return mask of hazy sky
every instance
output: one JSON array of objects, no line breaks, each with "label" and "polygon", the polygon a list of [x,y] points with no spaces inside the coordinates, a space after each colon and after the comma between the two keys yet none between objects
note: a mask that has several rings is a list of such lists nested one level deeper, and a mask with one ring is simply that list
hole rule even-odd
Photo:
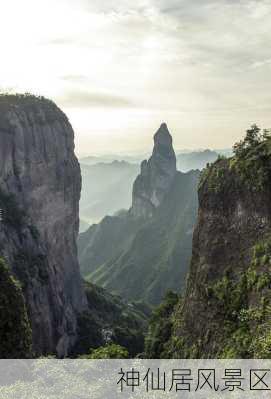
[{"label": "hazy sky", "polygon": [[53,98],[68,115],[76,133],[76,147],[79,155],[95,153],[145,151],[151,147],[153,134],[162,121],[166,121],[173,135],[176,148],[229,147],[242,136],[244,130],[254,121],[265,127],[271,127],[271,0],[215,0],[45,0],[1,0],[0,46],[1,50],[0,75],[0,86],[2,90],[29,91]]}]

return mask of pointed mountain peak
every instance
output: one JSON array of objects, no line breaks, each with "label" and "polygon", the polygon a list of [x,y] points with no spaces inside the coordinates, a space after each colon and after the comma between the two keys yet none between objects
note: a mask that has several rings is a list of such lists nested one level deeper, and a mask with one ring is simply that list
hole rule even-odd
[{"label": "pointed mountain peak", "polygon": [[169,131],[166,123],[162,123],[160,127],[154,136],[154,143],[156,144],[160,144],[166,146],[172,146],[172,137]]},{"label": "pointed mountain peak", "polygon": [[148,161],[144,160],[141,164],[141,171],[134,183],[133,190],[133,199],[131,213],[136,217],[152,217],[157,207],[161,204],[165,196],[169,191],[177,172],[176,167],[176,158],[172,143],[172,137],[169,132],[166,124],[162,122],[162,124],[154,136],[154,146],[152,154]]}]

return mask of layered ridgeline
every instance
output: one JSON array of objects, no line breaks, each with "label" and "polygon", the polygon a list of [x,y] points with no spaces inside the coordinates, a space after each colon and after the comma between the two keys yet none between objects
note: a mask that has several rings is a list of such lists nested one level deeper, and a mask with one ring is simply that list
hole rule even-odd
[{"label": "layered ridgeline", "polygon": [[28,95],[1,95],[0,100],[0,207],[3,212],[3,219],[0,223],[0,256],[5,259],[12,272],[20,283],[25,299],[28,315],[32,329],[33,354],[56,353],[60,356],[66,355],[75,342],[77,334],[77,313],[83,310],[86,302],[78,266],[76,243],[78,228],[78,207],[81,185],[80,168],[74,153],[74,133],[66,116],[55,104],[48,100]]},{"label": "layered ridgeline", "polygon": [[[199,209],[197,225],[194,233],[192,262],[185,296],[172,313],[168,312],[168,320],[173,332],[167,342],[160,343],[158,356],[206,358],[224,357],[245,358],[271,358],[271,138],[266,130],[261,136],[258,127],[254,126],[247,132],[245,140],[235,146],[235,156],[230,159],[220,159],[205,170],[202,175],[199,187]],[[149,336],[148,355],[152,356],[158,347],[150,344],[153,337]],[[160,324],[156,321],[156,327]]]},{"label": "layered ridgeline", "polygon": [[132,205],[129,211],[121,211],[118,215],[105,217],[99,224],[91,226],[88,230],[79,236],[79,260],[82,273],[87,279],[130,300],[143,300],[153,304],[159,303],[167,289],[175,289],[179,291],[184,283],[191,254],[192,233],[197,211],[197,195],[196,190],[199,172],[195,171],[186,174],[176,171],[176,159],[172,143],[172,138],[167,128],[166,124],[162,124],[154,137],[154,147],[152,155],[148,161],[143,161],[141,165],[141,172],[136,179],[133,186]]},{"label": "layered ridgeline", "polygon": [[123,161],[114,161],[109,163],[99,162],[93,165],[84,164],[84,159],[80,161],[82,180],[82,189],[80,203],[80,226],[83,231],[85,230],[83,222],[87,222],[89,226],[94,223],[100,222],[105,215],[111,215],[113,214],[121,209],[126,209],[130,206],[132,191],[132,184],[138,173],[139,169],[139,165],[130,163]]},{"label": "layered ridgeline", "polygon": [[207,149],[206,150],[189,152],[187,153],[182,153],[177,155],[177,169],[183,172],[186,172],[190,170],[197,169],[201,170],[206,167],[206,164],[209,163],[213,162],[218,158],[219,154],[218,152]]}]

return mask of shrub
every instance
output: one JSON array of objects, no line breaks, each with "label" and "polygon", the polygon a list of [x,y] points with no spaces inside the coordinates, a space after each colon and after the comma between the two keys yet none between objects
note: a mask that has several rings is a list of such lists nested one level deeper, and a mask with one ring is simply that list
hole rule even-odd
[{"label": "shrub", "polygon": [[91,349],[89,354],[81,356],[80,358],[85,359],[128,359],[129,355],[127,349],[119,345],[115,344],[109,344],[102,347],[100,347],[96,349]]}]

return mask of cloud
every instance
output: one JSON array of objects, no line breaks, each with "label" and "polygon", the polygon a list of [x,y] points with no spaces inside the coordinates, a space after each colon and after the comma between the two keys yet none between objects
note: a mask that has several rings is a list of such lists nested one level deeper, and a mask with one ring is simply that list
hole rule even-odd
[{"label": "cloud", "polygon": [[61,79],[68,82],[75,83],[84,83],[88,81],[88,77],[86,75],[76,74],[70,74],[72,75],[67,75],[61,76]]},{"label": "cloud", "polygon": [[108,93],[94,93],[89,91],[85,91],[77,89],[72,90],[68,90],[62,95],[57,98],[57,101],[64,106],[75,108],[110,108],[129,108],[134,106],[131,100],[127,98],[122,97]]},{"label": "cloud", "polygon": [[[60,104],[69,107],[79,131],[88,130],[90,106],[94,109],[97,121],[96,130],[98,126],[110,135],[109,113],[116,121],[116,129],[124,136],[131,125],[140,133],[142,125],[147,130],[162,118],[172,122],[173,130],[185,126],[192,131],[197,130],[197,140],[201,139],[200,134],[203,124],[206,132],[213,131],[207,137],[225,146],[226,140],[232,145],[232,136],[237,141],[240,126],[259,119],[259,123],[269,125],[270,113],[268,106],[271,102],[271,82],[270,77],[271,63],[270,30],[271,0],[139,0],[135,2],[128,0],[66,0],[39,2],[28,0],[26,5],[14,0],[5,3],[0,31],[3,37],[8,30],[2,45],[2,53],[9,55],[1,60],[1,85],[17,87],[42,93],[56,99]],[[219,132],[221,126],[226,130],[225,123],[230,125],[231,137],[223,139]],[[11,19],[15,18],[12,31],[8,26]],[[13,13],[17,2],[20,12]],[[193,145],[192,138],[188,137],[187,144]],[[18,59],[25,59],[18,68]]]}]

